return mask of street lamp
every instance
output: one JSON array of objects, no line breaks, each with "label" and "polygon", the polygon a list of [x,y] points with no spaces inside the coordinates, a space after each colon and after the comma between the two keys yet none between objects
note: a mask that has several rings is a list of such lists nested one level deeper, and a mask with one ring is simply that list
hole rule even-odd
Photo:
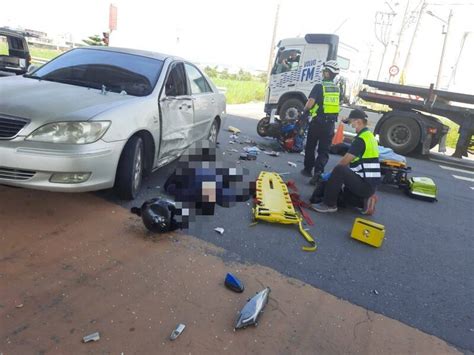
[{"label": "street lamp", "polygon": [[[445,35],[443,43],[442,51],[439,65],[437,77],[436,84],[435,88],[438,88],[441,76],[443,65],[444,58],[446,47],[447,39],[448,37],[450,24],[453,13],[453,12],[454,11],[450,10],[449,16],[447,21],[443,20],[443,19],[436,15],[431,11],[427,11],[426,13],[431,16],[439,20],[444,24],[443,26],[443,30],[442,34],[444,34]],[[444,25],[446,25],[446,31],[444,31]]]}]

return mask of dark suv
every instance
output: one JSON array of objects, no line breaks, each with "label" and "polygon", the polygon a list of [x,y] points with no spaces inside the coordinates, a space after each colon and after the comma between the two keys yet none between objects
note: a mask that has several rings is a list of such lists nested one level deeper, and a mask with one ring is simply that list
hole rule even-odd
[{"label": "dark suv", "polygon": [[0,28],[0,76],[8,76],[25,74],[26,73],[31,62],[31,58],[26,39],[23,33],[4,28]]}]

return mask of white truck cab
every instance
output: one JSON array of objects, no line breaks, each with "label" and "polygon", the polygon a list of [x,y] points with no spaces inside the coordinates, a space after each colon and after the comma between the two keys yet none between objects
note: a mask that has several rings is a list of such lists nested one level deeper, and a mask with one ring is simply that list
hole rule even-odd
[{"label": "white truck cab", "polygon": [[[276,114],[285,119],[293,119],[297,118],[298,113],[302,111],[309,95],[314,85],[322,80],[322,65],[329,60],[337,60],[341,66],[341,74],[349,68],[350,58],[338,57],[339,39],[338,35],[326,34],[306,34],[304,37],[283,39],[277,45],[278,49],[267,86],[265,98],[265,106],[264,110],[267,115],[271,115],[272,110],[276,109]],[[345,97],[344,91],[346,81],[342,78],[336,78],[336,82],[340,82],[343,90],[341,98]]]}]

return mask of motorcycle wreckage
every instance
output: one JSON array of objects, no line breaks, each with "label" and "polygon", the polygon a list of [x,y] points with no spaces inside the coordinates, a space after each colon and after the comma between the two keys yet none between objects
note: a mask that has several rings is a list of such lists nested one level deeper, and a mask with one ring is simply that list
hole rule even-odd
[{"label": "motorcycle wreckage", "polygon": [[296,119],[275,117],[273,111],[271,116],[266,116],[259,121],[257,127],[257,133],[262,137],[270,137],[276,139],[283,150],[290,152],[298,153],[303,151],[309,121],[309,117],[301,113]]}]

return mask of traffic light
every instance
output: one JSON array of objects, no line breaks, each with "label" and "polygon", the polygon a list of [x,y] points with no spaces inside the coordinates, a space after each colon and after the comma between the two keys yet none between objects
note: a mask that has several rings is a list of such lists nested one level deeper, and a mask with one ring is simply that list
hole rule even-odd
[{"label": "traffic light", "polygon": [[103,32],[103,36],[102,41],[103,42],[105,46],[109,46],[109,32]]}]

